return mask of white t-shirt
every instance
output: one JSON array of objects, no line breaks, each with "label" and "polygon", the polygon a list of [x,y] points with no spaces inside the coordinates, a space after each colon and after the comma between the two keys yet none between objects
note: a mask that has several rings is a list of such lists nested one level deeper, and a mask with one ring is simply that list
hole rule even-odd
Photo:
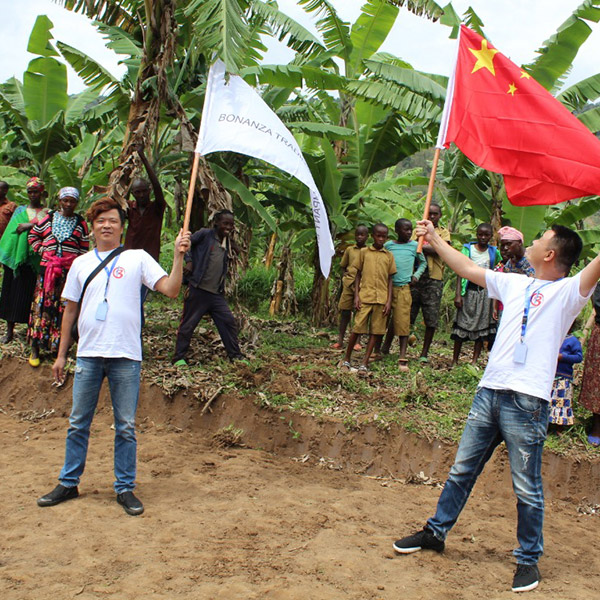
[{"label": "white t-shirt", "polygon": [[[495,272],[488,270],[486,274],[486,283],[489,297],[500,300],[505,305],[498,331],[480,386],[494,389],[511,390],[550,400],[550,396],[560,347],[572,323],[592,294],[593,290],[585,297],[579,294],[580,275],[551,282],[531,278],[521,274]],[[532,296],[524,342],[528,348],[525,363],[514,362],[515,346],[520,340],[526,293],[530,296],[539,289],[538,293]]]},{"label": "white t-shirt", "polygon": [[478,250],[475,244],[473,244],[470,249],[470,256],[471,260],[481,267],[486,269],[490,269],[490,254],[488,248],[482,251]]},{"label": "white t-shirt", "polygon": [[[116,263],[112,260],[103,271],[97,274],[87,287],[78,321],[79,338],[77,356],[86,357],[125,358],[138,361],[142,360],[141,341],[141,288],[142,284],[153,290],[156,283],[167,274],[149,254],[142,250],[127,250],[118,255]],[[74,260],[68,274],[62,295],[65,299],[78,302],[86,279],[92,272],[110,253],[90,251]],[[104,301],[107,282],[106,298],[108,306],[105,320],[97,320],[98,308]],[[110,278],[107,273],[114,264]]]}]

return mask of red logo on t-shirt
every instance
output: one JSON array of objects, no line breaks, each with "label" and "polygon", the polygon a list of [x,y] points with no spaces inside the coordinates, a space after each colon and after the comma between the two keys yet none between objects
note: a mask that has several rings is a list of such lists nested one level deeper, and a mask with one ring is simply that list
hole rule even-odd
[{"label": "red logo on t-shirt", "polygon": [[113,276],[118,279],[122,278],[124,276],[125,272],[124,268],[119,266],[120,267],[116,267],[113,272]]},{"label": "red logo on t-shirt", "polygon": [[543,301],[544,297],[542,296],[544,295],[539,292],[535,292],[531,297],[531,305],[535,307],[536,307],[540,306]]}]

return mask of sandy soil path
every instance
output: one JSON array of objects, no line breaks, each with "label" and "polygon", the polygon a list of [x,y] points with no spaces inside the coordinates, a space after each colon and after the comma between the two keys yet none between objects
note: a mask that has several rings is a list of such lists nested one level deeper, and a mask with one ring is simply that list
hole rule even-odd
[{"label": "sandy soil path", "polygon": [[[138,492],[147,509],[142,517],[130,517],[116,504],[112,486],[112,437],[110,408],[103,404],[94,423],[88,463],[79,498],[56,507],[39,509],[34,499],[52,488],[62,462],[68,404],[61,400],[53,413],[38,421],[13,397],[0,400],[0,476],[2,483],[0,554],[0,599],[6,600],[182,598],[197,599],[410,599],[465,600],[515,598],[509,589],[514,567],[511,552],[515,542],[515,510],[513,497],[505,490],[486,495],[477,487],[443,554],[425,553],[396,558],[390,545],[394,539],[420,526],[434,508],[440,490],[430,486],[408,485],[332,470],[254,449],[214,449],[204,434],[149,422],[140,427]],[[540,565],[544,579],[539,589],[529,595],[533,598],[572,599],[595,598],[600,588],[600,562],[597,555],[598,517],[579,514],[574,503],[549,502],[546,525],[546,554]]]},{"label": "sandy soil path", "polygon": [[[445,554],[425,553],[396,557],[390,544],[398,537],[419,528],[435,507],[439,488],[357,475],[350,465],[339,471],[340,460],[300,460],[302,453],[339,448],[338,459],[349,449],[368,458],[387,453],[395,438],[358,434],[342,443],[335,427],[328,434],[336,443],[324,439],[323,430],[304,421],[305,441],[294,446],[276,427],[282,416],[257,409],[252,403],[226,402],[223,414],[199,419],[197,405],[184,398],[168,402],[153,388],[144,388],[139,422],[138,491],[147,509],[141,517],[129,517],[117,504],[112,490],[112,412],[103,393],[93,428],[89,456],[78,499],[50,508],[39,509],[34,500],[54,487],[62,462],[70,399],[69,390],[49,390],[45,368],[35,371],[15,360],[0,363],[0,478],[2,485],[0,552],[0,600],[184,599],[379,600],[463,600],[515,598],[511,591],[516,510],[501,454],[485,481],[480,482],[450,538]],[[600,562],[597,555],[598,515],[579,514],[580,498],[575,502],[554,500],[547,503],[546,554],[541,563],[543,582],[529,597],[562,600],[596,598],[600,587]],[[237,414],[253,447],[218,449],[210,442],[215,429],[233,420]],[[423,455],[425,446],[405,444],[403,452],[421,453],[421,463],[444,462],[452,448]],[[553,470],[567,471],[574,486],[582,480],[567,464]],[[550,472],[563,481],[566,474]]]}]

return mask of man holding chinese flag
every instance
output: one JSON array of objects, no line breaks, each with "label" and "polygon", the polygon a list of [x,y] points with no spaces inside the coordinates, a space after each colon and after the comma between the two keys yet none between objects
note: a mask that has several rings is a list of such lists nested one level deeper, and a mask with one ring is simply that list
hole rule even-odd
[{"label": "man holding chinese flag", "polygon": [[[583,246],[578,233],[557,224],[527,249],[526,256],[535,271],[535,278],[483,269],[442,240],[429,220],[419,221],[416,231],[458,275],[487,290],[489,297],[503,302],[504,310],[497,336],[472,404],[454,462],[433,515],[422,530],[394,542],[394,549],[402,555],[424,550],[444,551],[446,536],[457,521],[477,479],[498,445],[504,441],[508,452],[513,488],[517,497],[517,566],[511,590],[522,593],[537,588],[541,579],[537,563],[543,552],[544,501],[541,469],[543,448],[547,430],[549,401],[560,346],[573,321],[589,299],[600,276],[600,255],[573,277],[567,277]],[[547,92],[479,36],[462,27],[458,59],[443,118],[441,145],[454,141],[469,158],[485,168],[504,173],[508,196],[514,204],[550,204],[586,194],[600,193],[600,142]]]},{"label": "man holding chinese flag", "polygon": [[506,58],[486,40],[466,27],[461,25],[458,54],[455,70],[449,82],[447,96],[437,148],[448,148],[453,141],[467,157],[481,167],[504,175],[506,191],[511,203],[518,206],[554,204],[579,197],[600,194],[600,141],[567,109],[525,71]]}]

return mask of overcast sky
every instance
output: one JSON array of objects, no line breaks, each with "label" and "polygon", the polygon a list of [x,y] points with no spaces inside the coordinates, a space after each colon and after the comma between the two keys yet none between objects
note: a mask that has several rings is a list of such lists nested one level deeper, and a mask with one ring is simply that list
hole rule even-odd
[{"label": "overcast sky", "polygon": [[[118,57],[112,51],[105,48],[103,39],[85,17],[67,11],[50,0],[0,0],[2,15],[0,22],[0,38],[2,42],[2,59],[0,63],[0,82],[14,75],[22,81],[22,75],[32,57],[26,50],[28,38],[37,15],[46,14],[54,24],[54,37],[83,51],[117,76],[125,71],[118,63]],[[454,0],[453,5],[460,15],[469,6],[473,7],[484,23],[486,33],[496,47],[517,64],[529,63],[535,56],[535,51],[580,4],[582,0],[505,0],[501,2],[488,0]],[[420,70],[449,75],[456,42],[448,40],[449,28],[416,17],[402,8],[397,22],[382,49],[404,59]],[[568,82],[573,83],[600,71],[600,25],[592,24],[592,33],[577,57]],[[279,0],[280,10],[314,31],[314,17],[306,15],[294,0]],[[332,0],[341,18],[353,22],[360,12],[364,0]],[[287,63],[292,57],[292,53],[279,43],[273,41],[265,59],[268,63]],[[76,93],[85,87],[73,71],[69,72],[69,93]]]}]

